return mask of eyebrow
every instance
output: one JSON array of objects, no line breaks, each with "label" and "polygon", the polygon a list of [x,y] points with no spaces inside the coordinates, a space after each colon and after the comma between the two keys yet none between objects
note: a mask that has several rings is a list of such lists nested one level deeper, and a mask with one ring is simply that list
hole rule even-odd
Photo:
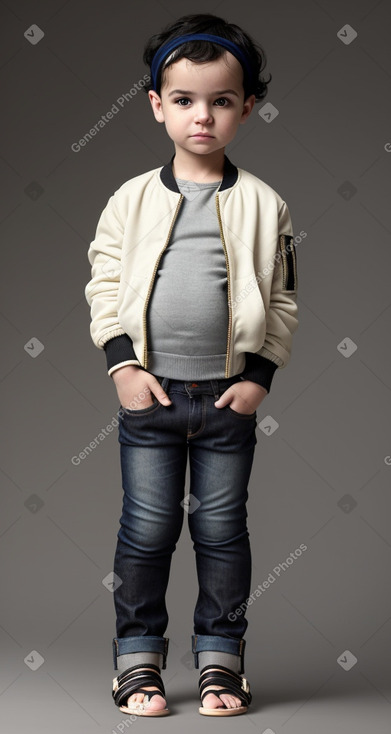
[{"label": "eyebrow", "polygon": [[[214,92],[211,93],[211,97],[212,96],[230,93],[238,97],[239,97],[238,93],[235,90],[231,89],[227,89],[225,90],[221,90]],[[171,91],[168,96],[171,96],[175,94],[192,95],[196,94],[194,92],[187,90],[183,90],[178,89]]]}]

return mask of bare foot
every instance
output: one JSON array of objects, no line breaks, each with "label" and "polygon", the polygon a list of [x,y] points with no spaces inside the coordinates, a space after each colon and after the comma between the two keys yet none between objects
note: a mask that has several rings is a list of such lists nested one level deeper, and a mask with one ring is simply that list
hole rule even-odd
[{"label": "bare foot", "polygon": [[[226,708],[237,708],[242,705],[239,698],[233,695],[225,693],[217,695],[212,692],[204,697],[202,705],[204,708],[208,708],[212,709],[217,708],[223,708],[222,703],[225,704]],[[206,691],[210,688],[222,689],[223,686],[212,685],[207,687],[203,690]],[[212,672],[217,669],[211,669],[207,672]]]},{"label": "bare foot", "polygon": [[[166,700],[161,694],[153,696],[150,700],[148,694],[141,693],[136,692],[130,696],[127,700],[126,706],[130,708],[137,708],[141,704],[142,704],[151,711],[157,711],[166,708]],[[144,686],[140,683],[140,687],[148,691],[158,691],[159,689],[155,686]],[[147,670],[144,667],[143,670]]]}]

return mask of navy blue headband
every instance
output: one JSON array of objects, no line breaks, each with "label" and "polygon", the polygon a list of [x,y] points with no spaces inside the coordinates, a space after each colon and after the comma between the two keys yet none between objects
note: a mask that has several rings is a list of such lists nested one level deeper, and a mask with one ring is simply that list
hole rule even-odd
[{"label": "navy blue headband", "polygon": [[242,66],[248,81],[252,80],[252,73],[248,58],[243,52],[238,45],[233,42],[222,37],[206,33],[196,33],[180,36],[175,38],[162,45],[156,53],[153,58],[151,66],[152,88],[156,91],[156,83],[160,67],[162,63],[169,53],[179,46],[188,41],[195,40],[201,40],[210,41],[222,46],[228,50],[238,59]]}]

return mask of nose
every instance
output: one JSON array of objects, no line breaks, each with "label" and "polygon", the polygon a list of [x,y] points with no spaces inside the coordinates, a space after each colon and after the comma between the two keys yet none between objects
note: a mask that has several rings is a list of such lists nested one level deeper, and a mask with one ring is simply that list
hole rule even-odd
[{"label": "nose", "polygon": [[212,114],[208,104],[204,103],[200,103],[196,106],[195,113],[195,121],[203,123],[212,121]]}]

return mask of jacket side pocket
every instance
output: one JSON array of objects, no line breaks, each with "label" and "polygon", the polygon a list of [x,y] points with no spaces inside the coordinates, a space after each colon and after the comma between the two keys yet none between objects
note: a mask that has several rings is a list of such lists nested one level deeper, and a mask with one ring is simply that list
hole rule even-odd
[{"label": "jacket side pocket", "polygon": [[296,292],[297,288],[297,264],[294,240],[293,236],[283,234],[279,236],[279,249],[282,261],[283,279],[283,290]]}]

